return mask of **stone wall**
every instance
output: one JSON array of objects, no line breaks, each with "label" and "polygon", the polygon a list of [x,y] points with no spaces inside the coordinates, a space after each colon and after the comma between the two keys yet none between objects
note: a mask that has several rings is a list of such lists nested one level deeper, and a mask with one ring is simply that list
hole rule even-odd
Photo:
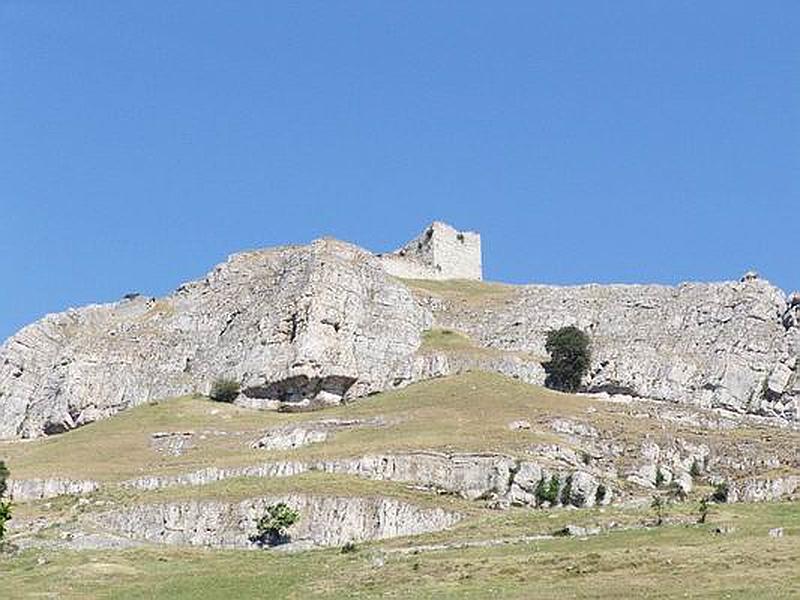
[{"label": "stone wall", "polygon": [[474,232],[459,231],[444,223],[438,221],[433,223],[420,235],[395,252],[380,256],[385,270],[391,275],[402,278],[443,280],[456,279],[482,280],[481,245],[480,235]]}]

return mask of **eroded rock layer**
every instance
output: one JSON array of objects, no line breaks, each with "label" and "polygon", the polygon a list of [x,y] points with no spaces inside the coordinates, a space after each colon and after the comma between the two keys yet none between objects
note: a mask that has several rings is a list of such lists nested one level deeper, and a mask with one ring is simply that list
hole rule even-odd
[{"label": "eroded rock layer", "polygon": [[426,312],[414,300],[408,289],[385,274],[375,256],[352,245],[327,239],[302,247],[290,247],[236,254],[201,280],[184,285],[171,295],[161,299],[133,296],[113,304],[91,306],[51,315],[21,330],[0,348],[0,438],[31,437],[64,431],[153,399],[193,393],[207,393],[216,378],[226,377],[241,383],[240,403],[262,408],[321,406],[385,389],[409,380],[421,333],[430,323]]},{"label": "eroded rock layer", "polygon": [[[800,300],[755,277],[720,284],[576,286],[495,286],[472,281],[446,282],[447,294],[388,276],[379,257],[350,244],[326,238],[306,245],[236,254],[199,281],[188,283],[161,300],[132,294],[117,303],[90,306],[50,315],[20,331],[0,346],[0,439],[33,437],[65,431],[147,401],[192,393],[208,393],[215,378],[233,378],[242,388],[236,403],[256,408],[295,410],[322,407],[429,378],[475,369],[495,370],[530,383],[543,383],[546,332],[564,325],[576,325],[590,334],[593,355],[591,370],[584,382],[588,389],[799,420],[800,416]],[[466,333],[481,352],[421,351],[421,334],[432,327],[450,328]],[[488,302],[474,299],[485,291],[486,285]]]},{"label": "eroded rock layer", "polygon": [[800,418],[800,378],[798,374],[800,336],[793,296],[788,300],[781,290],[762,280],[750,279],[740,282],[685,284],[675,287],[653,285],[511,286],[489,295],[491,302],[468,301],[456,294],[421,293],[422,301],[433,310],[436,325],[465,332],[481,346],[544,355],[547,331],[573,324],[587,332],[591,339],[592,367],[584,383],[588,390],[616,393],[773,416],[794,420]]}]

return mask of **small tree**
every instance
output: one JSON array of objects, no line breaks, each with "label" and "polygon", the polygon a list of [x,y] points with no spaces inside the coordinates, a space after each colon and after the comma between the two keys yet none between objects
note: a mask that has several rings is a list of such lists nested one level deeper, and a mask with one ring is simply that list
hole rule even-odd
[{"label": "small tree", "polygon": [[665,477],[660,467],[658,467],[655,474],[655,487],[657,488],[661,488],[665,481]]},{"label": "small tree", "polygon": [[556,504],[559,497],[560,481],[558,475],[555,474],[550,477],[549,481],[543,476],[537,484],[535,491],[536,500],[538,505],[548,503],[552,506]]},{"label": "small tree", "polygon": [[265,545],[274,545],[288,541],[286,530],[298,521],[300,517],[299,513],[284,503],[283,502],[267,507],[266,512],[259,520],[257,524],[258,536],[258,541]]},{"label": "small tree", "polygon": [[232,379],[221,378],[214,381],[209,397],[214,401],[230,403],[234,401],[239,394],[240,390],[240,384]]},{"label": "small tree", "polygon": [[548,332],[545,348],[550,355],[550,360],[543,364],[546,374],[545,385],[549,388],[566,392],[574,392],[578,390],[582,379],[588,370],[590,362],[589,337],[582,331],[572,325]]},{"label": "small tree", "polygon": [[572,501],[572,475],[568,475],[566,479],[563,487],[561,491],[561,505],[568,506]]},{"label": "small tree", "polygon": [[706,520],[709,513],[709,505],[707,497],[703,497],[700,501],[698,509],[698,513],[699,515],[698,520],[698,524],[705,524]]},{"label": "small tree", "polygon": [[663,524],[664,516],[666,505],[665,499],[658,495],[654,495],[650,506],[654,511],[656,515],[656,525],[659,526]]}]

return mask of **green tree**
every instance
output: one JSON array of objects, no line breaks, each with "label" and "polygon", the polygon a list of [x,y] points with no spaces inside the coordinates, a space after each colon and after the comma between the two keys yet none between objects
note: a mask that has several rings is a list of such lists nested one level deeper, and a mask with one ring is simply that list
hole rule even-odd
[{"label": "green tree", "polygon": [[572,475],[568,475],[566,479],[563,487],[561,491],[561,505],[567,506],[571,503],[573,499],[572,494]]},{"label": "green tree", "polygon": [[708,499],[704,496],[700,501],[698,509],[699,516],[697,522],[700,524],[704,524],[708,516],[710,509]]},{"label": "green tree", "polygon": [[209,396],[214,401],[230,403],[234,401],[239,394],[240,390],[240,384],[232,379],[221,378],[214,381]]},{"label": "green tree", "polygon": [[589,336],[575,326],[568,326],[548,332],[545,348],[550,355],[550,360],[543,364],[546,374],[545,385],[549,388],[566,392],[574,392],[578,390],[582,379],[588,370],[590,361]]},{"label": "green tree", "polygon": [[299,513],[286,504],[282,502],[277,504],[267,507],[265,514],[257,521],[258,541],[266,545],[274,545],[288,541],[286,530],[298,521],[300,517]]}]

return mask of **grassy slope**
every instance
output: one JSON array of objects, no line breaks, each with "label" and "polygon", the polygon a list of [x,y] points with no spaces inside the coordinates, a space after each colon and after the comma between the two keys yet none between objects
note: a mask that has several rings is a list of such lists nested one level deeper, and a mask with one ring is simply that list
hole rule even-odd
[{"label": "grassy slope", "polygon": [[[612,597],[789,597],[798,590],[800,507],[790,504],[715,507],[708,527],[672,525],[656,529],[613,532],[585,540],[561,539],[483,548],[464,548],[404,555],[392,551],[417,544],[461,542],[549,533],[568,523],[635,525],[651,518],[647,510],[619,508],[541,511],[526,509],[496,511],[450,496],[438,496],[408,489],[403,485],[312,473],[294,478],[268,480],[235,479],[197,488],[175,488],[146,493],[108,491],[97,494],[94,499],[126,504],[203,497],[234,499],[291,492],[349,495],[387,495],[462,512],[467,518],[449,531],[367,544],[351,556],[328,550],[291,555],[246,551],[211,551],[153,546],[131,551],[73,552],[34,550],[0,560],[3,597],[123,598],[249,598],[310,597],[483,598],[496,594],[507,598]],[[407,449],[502,451],[523,455],[532,444],[560,440],[547,426],[554,417],[588,421],[622,439],[637,440],[648,434],[655,440],[678,427],[642,419],[639,408],[559,394],[486,373],[475,373],[422,383],[317,414],[282,414],[250,411],[188,397],[140,407],[115,417],[54,438],[0,446],[16,477],[67,476],[116,480],[148,473],[181,472],[213,464],[249,464],[278,458],[307,459]],[[290,452],[268,452],[250,449],[247,444],[265,427],[329,417],[359,418],[376,414],[398,422],[389,428],[341,431],[331,441]],[[149,447],[150,432],[166,430],[225,431],[228,435],[209,435],[183,457],[161,457]],[[86,510],[105,510],[70,498],[17,506],[17,518],[48,514],[68,519]],[[796,447],[797,434],[743,427],[735,432],[680,431],[687,436],[785,440]],[[508,421],[524,418],[533,424],[531,431],[509,431]],[[709,530],[719,524],[736,526],[732,534],[715,536]],[[673,519],[696,508],[690,503],[670,508]],[[784,539],[767,537],[769,527],[786,527]],[[43,535],[57,540],[61,529],[57,526]]]},{"label": "grassy slope", "polygon": [[[15,557],[0,559],[0,574],[5,598],[118,598],[428,598],[593,598],[650,597],[791,598],[800,591],[800,543],[800,511],[796,504],[723,506],[715,509],[709,525],[670,525],[659,528],[614,532],[586,539],[557,539],[484,548],[466,548],[407,554],[391,553],[391,543],[363,544],[356,553],[344,555],[333,549],[289,555],[254,551],[222,551],[153,547],[125,551],[81,552],[28,551]],[[732,533],[714,536],[712,529],[720,523],[736,527]],[[786,537],[775,539],[766,535],[769,527],[784,526]],[[522,520],[525,513],[513,510],[508,518]],[[537,520],[547,519],[538,512],[523,511]],[[571,511],[557,511],[554,525]],[[485,535],[504,532],[486,525]],[[414,538],[419,544],[428,538]]]},{"label": "grassy slope", "polygon": [[[0,457],[8,463],[15,478],[48,477],[91,478],[112,481],[149,474],[186,472],[212,465],[243,465],[281,459],[304,460],[361,455],[372,452],[420,450],[503,452],[523,456],[537,444],[554,442],[569,447],[570,441],[555,434],[548,424],[557,417],[587,422],[614,435],[614,439],[635,444],[647,436],[658,443],[660,437],[676,433],[696,441],[729,444],[731,440],[768,443],[778,451],[789,452],[797,446],[798,434],[779,430],[747,427],[721,432],[698,431],[669,423],[652,423],[637,405],[622,405],[553,392],[493,374],[476,372],[458,376],[428,381],[321,412],[297,414],[252,411],[199,398],[181,398],[143,406],[65,434],[29,442],[0,444]],[[338,432],[327,442],[289,451],[268,451],[252,449],[248,445],[266,428],[326,418],[366,418],[381,415],[391,423],[388,427],[352,429]],[[195,431],[195,447],[178,457],[161,455],[150,447],[150,434],[157,431],[187,431]],[[510,431],[507,423],[524,418],[533,424],[530,430]]]},{"label": "grassy slope", "polygon": [[[521,452],[532,443],[557,439],[549,433],[532,431],[512,432],[506,427],[510,421],[521,418],[546,420],[550,414],[581,415],[593,402],[583,398],[563,395],[488,373],[472,373],[467,375],[422,383],[319,413],[285,414],[252,411],[197,398],[182,398],[140,407],[62,435],[30,442],[0,444],[0,456],[6,460],[17,478],[49,476],[81,477],[112,480],[154,473],[181,472],[210,465],[247,464],[280,458],[309,459],[399,450],[437,449],[444,450]],[[394,423],[389,427],[356,429],[338,432],[331,441],[288,452],[273,452],[249,449],[249,443],[265,428],[324,418],[364,418],[377,415],[383,416]],[[206,439],[195,438],[196,446],[181,457],[162,456],[149,447],[150,433],[158,431],[187,431],[226,431],[227,435],[206,434]]]}]

